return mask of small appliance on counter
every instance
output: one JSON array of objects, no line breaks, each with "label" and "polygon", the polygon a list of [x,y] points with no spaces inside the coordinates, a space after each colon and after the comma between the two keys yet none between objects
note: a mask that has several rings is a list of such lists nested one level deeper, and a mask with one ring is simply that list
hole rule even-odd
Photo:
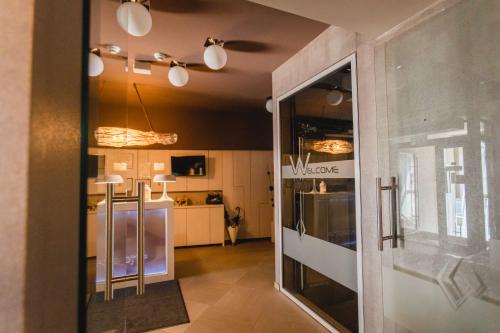
[{"label": "small appliance on counter", "polygon": [[185,195],[183,196],[176,196],[174,202],[175,206],[187,206],[191,204],[191,200],[186,196]]},{"label": "small appliance on counter", "polygon": [[223,203],[223,198],[221,193],[214,192],[212,193],[208,193],[207,196],[206,200],[206,204],[210,205],[221,204]]}]

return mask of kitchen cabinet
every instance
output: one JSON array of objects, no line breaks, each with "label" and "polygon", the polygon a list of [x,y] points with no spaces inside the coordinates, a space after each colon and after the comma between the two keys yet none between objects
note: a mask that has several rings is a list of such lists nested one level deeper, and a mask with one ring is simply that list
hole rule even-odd
[{"label": "kitchen cabinet", "polygon": [[[176,183],[169,183],[167,187],[171,197],[175,198],[178,192],[190,192],[223,191],[223,200],[231,216],[235,213],[235,208],[240,206],[242,222],[238,237],[242,239],[270,237],[272,232],[270,226],[273,219],[272,194],[269,190],[269,186],[273,184],[273,158],[272,151],[190,150],[153,150],[143,149],[137,150],[125,149],[89,148],[89,154],[106,155],[106,175],[119,174],[125,178],[142,179],[150,179],[156,174],[171,174],[171,156],[188,156],[201,155],[206,157],[207,171],[207,176],[177,177]],[[105,194],[105,185],[95,185],[95,179],[88,179],[88,194]],[[219,231],[211,231],[208,241],[204,240],[205,244],[211,244],[218,243]],[[176,246],[187,246],[187,231],[185,237],[184,234],[177,234]],[[157,193],[162,191],[162,184],[151,182],[152,191]],[[121,184],[116,186],[116,191],[122,194],[125,190],[125,186]],[[182,230],[187,230],[187,224],[176,228]],[[212,226],[217,226],[221,225],[220,221]],[[185,242],[181,240],[186,238]]]},{"label": "kitchen cabinet", "polygon": [[208,189],[212,191],[217,190],[222,190],[223,186],[223,176],[222,157],[223,151],[209,151],[208,160]]},{"label": "kitchen cabinet", "polygon": [[97,254],[97,216],[96,212],[88,212],[87,215],[87,254],[86,252],[87,257],[95,257]]},{"label": "kitchen cabinet", "polygon": [[204,245],[210,243],[210,219],[209,208],[186,208],[187,214],[187,245]]},{"label": "kitchen cabinet", "polygon": [[210,216],[210,244],[220,243],[224,246],[224,206],[209,208]]},{"label": "kitchen cabinet", "polygon": [[177,246],[187,246],[187,218],[186,209],[174,209],[174,244],[177,248]]},{"label": "kitchen cabinet", "polygon": [[175,207],[174,212],[174,224],[175,246],[189,246],[215,244],[219,244],[224,245],[224,237],[225,233],[224,224],[224,205],[192,205],[194,206]]}]

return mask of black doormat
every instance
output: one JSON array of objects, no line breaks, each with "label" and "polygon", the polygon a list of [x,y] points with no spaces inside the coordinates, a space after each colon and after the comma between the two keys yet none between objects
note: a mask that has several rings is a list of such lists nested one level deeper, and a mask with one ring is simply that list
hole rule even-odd
[{"label": "black doormat", "polygon": [[142,332],[187,323],[189,319],[180,287],[177,280],[173,280],[152,284],[145,285],[145,294],[141,296],[136,295],[136,287],[132,287],[114,290],[114,299],[110,301],[104,301],[104,292],[92,294],[89,302],[87,306],[87,333],[101,333],[107,331],[120,333],[124,332],[129,333]]}]

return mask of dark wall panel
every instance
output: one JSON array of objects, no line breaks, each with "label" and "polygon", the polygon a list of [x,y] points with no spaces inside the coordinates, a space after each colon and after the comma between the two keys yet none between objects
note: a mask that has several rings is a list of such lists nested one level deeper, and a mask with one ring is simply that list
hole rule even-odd
[{"label": "dark wall panel", "polygon": [[[142,148],[158,149],[160,148],[189,150],[187,149],[235,150],[272,150],[272,116],[263,108],[262,112],[241,112],[237,111],[231,112],[203,111],[204,110],[183,112],[172,110],[163,110],[157,109],[147,110],[154,130],[158,132],[175,132],[179,135],[178,143],[170,146],[154,145]],[[137,108],[129,108],[127,117],[126,109],[115,106],[100,105],[98,111],[94,110],[91,119],[91,130],[89,134],[90,146],[96,148],[97,144],[93,136],[93,132],[97,126],[105,126],[126,127],[141,130],[149,130],[147,121],[141,109]]]}]

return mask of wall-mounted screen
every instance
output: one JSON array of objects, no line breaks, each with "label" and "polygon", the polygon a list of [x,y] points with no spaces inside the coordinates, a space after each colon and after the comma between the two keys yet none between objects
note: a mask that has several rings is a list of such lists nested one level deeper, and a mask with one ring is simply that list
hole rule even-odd
[{"label": "wall-mounted screen", "polygon": [[176,176],[206,176],[206,162],[205,156],[172,156],[171,158],[172,174]]}]

